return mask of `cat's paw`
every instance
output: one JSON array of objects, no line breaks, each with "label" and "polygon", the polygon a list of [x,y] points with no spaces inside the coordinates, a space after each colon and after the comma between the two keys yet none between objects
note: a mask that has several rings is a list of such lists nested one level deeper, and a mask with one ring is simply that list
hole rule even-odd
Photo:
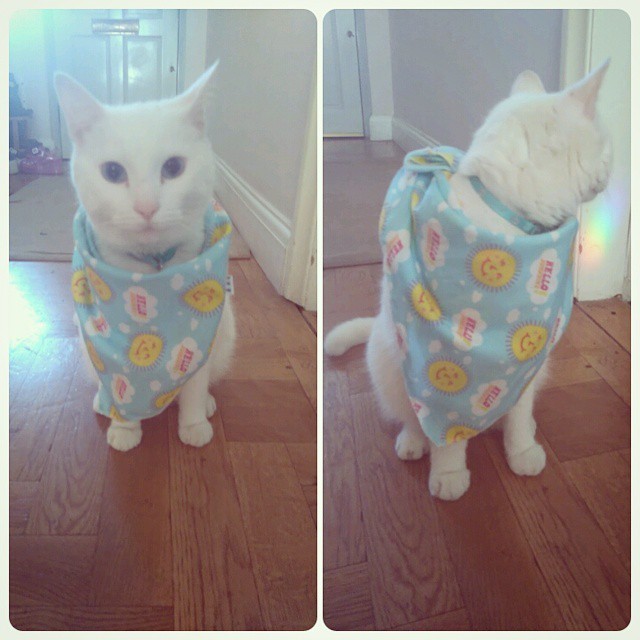
[{"label": "cat's paw", "polygon": [[510,467],[513,472],[518,475],[533,476],[538,475],[544,468],[546,464],[546,455],[542,445],[535,443],[525,451],[513,456],[507,455],[507,460]]},{"label": "cat's paw", "polygon": [[217,406],[214,396],[212,394],[208,394],[207,399],[206,410],[206,414],[207,418],[211,418],[216,412]]},{"label": "cat's paw", "polygon": [[457,500],[466,492],[470,485],[470,472],[467,468],[459,471],[435,474],[431,473],[429,477],[429,491],[433,496],[443,500]]},{"label": "cat's paw", "polygon": [[213,429],[210,423],[206,420],[192,425],[181,427],[179,427],[179,439],[185,444],[197,447],[201,447],[210,442],[213,436]]},{"label": "cat's paw", "polygon": [[141,442],[142,436],[142,430],[140,426],[131,428],[118,426],[112,423],[107,432],[107,443],[113,448],[119,451],[127,451],[135,447]]},{"label": "cat's paw", "polygon": [[406,429],[402,429],[396,439],[395,446],[395,450],[398,457],[403,460],[416,460],[421,458],[426,451],[427,445],[425,436],[412,430]]}]

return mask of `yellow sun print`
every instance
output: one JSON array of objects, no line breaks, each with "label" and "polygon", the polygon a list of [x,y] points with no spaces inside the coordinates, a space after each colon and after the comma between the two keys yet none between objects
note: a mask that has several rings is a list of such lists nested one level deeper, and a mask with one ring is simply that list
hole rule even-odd
[{"label": "yellow sun print", "polygon": [[72,276],[71,287],[72,294],[74,301],[80,304],[87,305],[93,304],[93,298],[87,277],[84,269],[74,271]]},{"label": "yellow sun print", "polygon": [[517,267],[517,261],[515,257],[508,252],[501,249],[493,248],[479,250],[473,257],[471,264],[471,270],[474,278],[480,283],[492,289],[499,289],[509,284],[516,273]]},{"label": "yellow sun print", "polygon": [[155,405],[159,410],[169,405],[178,394],[182,388],[181,386],[166,393],[159,395],[155,400]]},{"label": "yellow sun print", "polygon": [[215,310],[222,302],[224,298],[224,291],[220,283],[212,279],[208,279],[195,286],[190,289],[183,295],[183,299],[189,306],[203,314],[208,314]]},{"label": "yellow sun print", "polygon": [[86,267],[86,273],[89,280],[94,289],[99,297],[104,301],[110,300],[112,293],[110,288],[98,274],[94,270],[89,267]]},{"label": "yellow sun print", "polygon": [[447,444],[451,444],[457,442],[466,440],[476,435],[478,431],[464,425],[456,425],[451,427],[447,431],[446,436],[446,440]]},{"label": "yellow sun print", "polygon": [[105,371],[105,366],[103,362],[99,356],[95,347],[91,341],[87,339],[85,342],[86,344],[87,352],[92,363],[96,369],[101,372]]},{"label": "yellow sun print", "polygon": [[159,335],[145,333],[136,335],[131,343],[128,354],[129,360],[138,367],[146,368],[152,366],[158,359],[162,353],[163,347],[163,342]]},{"label": "yellow sun print", "polygon": [[460,366],[453,362],[446,360],[438,360],[430,365],[428,371],[428,377],[432,385],[437,389],[443,392],[453,394],[457,393],[466,387],[468,379],[466,373]]},{"label": "yellow sun print", "polygon": [[125,422],[124,418],[123,418],[114,405],[113,404],[110,408],[109,414],[112,419],[118,422]]},{"label": "yellow sun print", "polygon": [[515,357],[520,361],[524,361],[532,358],[539,354],[547,343],[547,328],[533,324],[526,324],[515,331],[511,339],[511,349]]},{"label": "yellow sun print", "polygon": [[412,304],[416,312],[425,320],[433,322],[437,321],[441,318],[442,312],[434,296],[421,283],[416,283],[413,287],[411,293]]},{"label": "yellow sun print", "polygon": [[211,246],[215,244],[220,240],[226,236],[232,233],[232,226],[230,222],[226,222],[215,227],[211,234],[209,244]]}]

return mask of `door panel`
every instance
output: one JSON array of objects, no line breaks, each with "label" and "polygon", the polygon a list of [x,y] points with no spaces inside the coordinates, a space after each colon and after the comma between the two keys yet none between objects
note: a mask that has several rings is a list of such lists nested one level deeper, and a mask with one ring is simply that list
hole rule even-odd
[{"label": "door panel", "polygon": [[124,57],[123,63],[124,75],[124,102],[128,103],[162,98],[162,90],[161,72],[162,66],[162,45],[161,38],[154,36],[142,36],[135,38],[124,38]]}]

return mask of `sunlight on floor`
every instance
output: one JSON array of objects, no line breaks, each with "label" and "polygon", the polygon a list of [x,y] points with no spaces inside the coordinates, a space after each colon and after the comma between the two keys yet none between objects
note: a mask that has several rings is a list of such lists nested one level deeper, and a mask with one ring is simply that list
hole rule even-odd
[{"label": "sunlight on floor", "polygon": [[11,281],[9,284],[9,308],[11,312],[9,316],[9,337],[11,342],[27,339],[38,339],[44,336],[49,330],[49,324],[45,316],[41,316],[32,303],[30,298],[34,295],[30,291],[21,289],[19,282]]}]

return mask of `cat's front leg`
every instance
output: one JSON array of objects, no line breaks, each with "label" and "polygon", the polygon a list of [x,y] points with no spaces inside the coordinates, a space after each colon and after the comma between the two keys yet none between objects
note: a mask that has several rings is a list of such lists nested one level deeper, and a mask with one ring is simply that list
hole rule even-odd
[{"label": "cat's front leg", "polygon": [[130,421],[120,422],[113,419],[107,431],[107,440],[109,445],[113,448],[119,451],[127,451],[135,447],[141,442],[142,436],[142,429],[139,421],[129,422]]},{"label": "cat's front leg", "polygon": [[429,479],[429,490],[432,495],[443,500],[455,500],[459,498],[466,492],[470,485],[470,473],[466,465],[466,455],[467,441],[465,440],[440,447],[431,444],[431,465]]},{"label": "cat's front leg", "polygon": [[179,412],[178,423],[180,440],[185,444],[200,447],[208,443],[213,438],[213,429],[207,418],[214,414],[216,407],[215,400],[212,395],[208,393],[209,375],[208,365],[204,365],[191,378],[184,386],[179,396]]},{"label": "cat's front leg", "polygon": [[[107,431],[107,442],[113,448],[120,451],[127,451],[135,447],[141,442],[142,436],[142,431],[140,421],[118,421],[113,419]],[[98,382],[98,390],[95,395],[93,401],[93,408],[96,413],[100,413],[99,406],[99,396],[102,383]]]},{"label": "cat's front leg", "polygon": [[401,431],[396,438],[395,446],[395,450],[398,457],[403,460],[419,460],[429,448],[429,443],[427,438],[419,425],[409,422],[404,424]]},{"label": "cat's front leg", "polygon": [[536,422],[533,417],[533,406],[536,392],[544,377],[546,370],[545,364],[536,375],[505,419],[503,430],[503,440],[508,463],[513,472],[519,475],[536,476],[543,470],[546,464],[546,455],[542,446],[535,441]]}]

